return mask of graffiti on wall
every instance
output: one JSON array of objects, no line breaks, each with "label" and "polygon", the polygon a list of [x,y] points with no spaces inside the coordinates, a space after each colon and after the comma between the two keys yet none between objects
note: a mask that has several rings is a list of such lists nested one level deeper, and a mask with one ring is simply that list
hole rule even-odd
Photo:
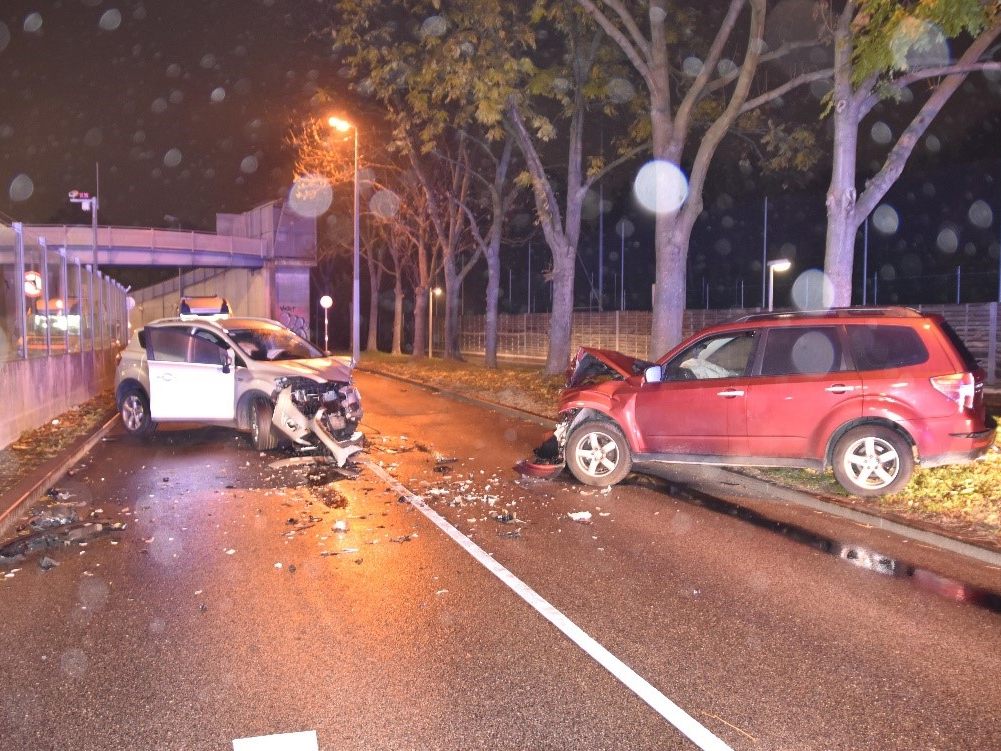
[{"label": "graffiti on wall", "polygon": [[289,304],[279,304],[279,321],[300,336],[306,339],[309,339],[309,329],[306,311],[298,306]]}]

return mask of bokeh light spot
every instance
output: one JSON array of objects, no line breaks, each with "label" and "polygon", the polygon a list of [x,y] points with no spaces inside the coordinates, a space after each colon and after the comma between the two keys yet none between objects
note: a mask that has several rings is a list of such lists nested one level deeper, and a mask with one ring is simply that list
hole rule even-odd
[{"label": "bokeh light spot", "polygon": [[665,214],[675,212],[682,206],[688,195],[688,185],[686,177],[676,165],[662,160],[650,161],[640,169],[634,181],[634,191],[637,199],[644,208],[658,214]]},{"label": "bokeh light spot", "polygon": [[245,174],[252,174],[257,171],[259,164],[257,159],[254,155],[249,155],[242,160],[240,166],[240,171]]},{"label": "bokeh light spot", "polygon": [[216,103],[222,102],[226,97],[226,90],[222,87],[217,87],[211,92],[210,97],[211,102]]},{"label": "bokeh light spot", "polygon": [[683,62],[682,67],[685,75],[693,78],[699,75],[705,65],[702,60],[695,56],[688,56]]},{"label": "bokeh light spot", "polygon": [[631,237],[635,230],[634,224],[627,218],[622,218],[616,223],[615,228],[616,234],[621,238],[627,238]]}]

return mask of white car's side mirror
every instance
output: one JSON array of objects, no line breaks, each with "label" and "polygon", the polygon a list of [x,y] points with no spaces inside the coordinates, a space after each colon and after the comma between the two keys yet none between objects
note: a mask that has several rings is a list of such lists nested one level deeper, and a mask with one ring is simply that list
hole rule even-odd
[{"label": "white car's side mirror", "polygon": [[644,383],[658,383],[662,381],[662,368],[658,365],[654,365],[645,369],[644,374]]}]

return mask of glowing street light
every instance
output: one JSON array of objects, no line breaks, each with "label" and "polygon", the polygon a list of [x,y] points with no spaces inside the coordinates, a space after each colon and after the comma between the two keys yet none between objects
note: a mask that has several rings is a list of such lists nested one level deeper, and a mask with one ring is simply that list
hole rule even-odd
[{"label": "glowing street light", "polygon": [[434,302],[434,298],[442,294],[442,289],[439,287],[435,287],[428,290],[429,297],[428,306],[428,357],[432,358],[433,321]]},{"label": "glowing street light", "polygon": [[325,295],[321,297],[319,302],[324,311],[324,350],[325,352],[329,351],[328,338],[328,316],[329,310],[333,303],[332,297],[328,295]]},{"label": "glowing street light", "polygon": [[791,261],[788,259],[776,259],[767,263],[769,276],[768,287],[768,311],[771,312],[773,308],[774,274],[777,272],[781,273],[791,269]]},{"label": "glowing street light", "polygon": [[353,267],[352,300],[352,355],[353,363],[357,364],[360,358],[360,234],[359,219],[360,215],[359,202],[358,127],[345,120],[333,116],[328,118],[328,123],[331,127],[340,132],[354,131],[353,206]]}]

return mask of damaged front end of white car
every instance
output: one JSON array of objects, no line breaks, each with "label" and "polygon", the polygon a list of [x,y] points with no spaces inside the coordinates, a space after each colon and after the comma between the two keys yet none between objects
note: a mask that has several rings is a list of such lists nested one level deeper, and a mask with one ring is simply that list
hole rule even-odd
[{"label": "damaged front end of white car", "polygon": [[291,441],[296,450],[304,452],[329,452],[339,467],[343,467],[353,455],[363,450],[364,437],[357,429],[363,415],[359,392],[351,382],[319,382],[304,376],[277,377],[272,398],[274,405],[272,425]]}]

